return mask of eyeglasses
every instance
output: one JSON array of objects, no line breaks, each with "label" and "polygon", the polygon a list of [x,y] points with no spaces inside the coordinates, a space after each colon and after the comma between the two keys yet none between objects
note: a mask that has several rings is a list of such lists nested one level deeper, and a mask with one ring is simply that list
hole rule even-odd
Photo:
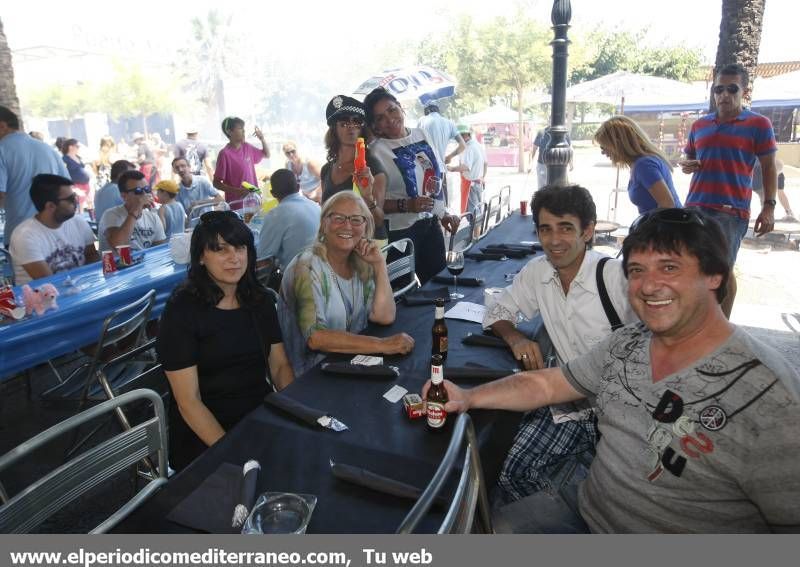
[{"label": "eyeglasses", "polygon": [[133,193],[136,195],[149,194],[152,192],[152,188],[149,186],[142,187],[137,187],[133,189],[121,189],[120,191],[123,193]]},{"label": "eyeglasses", "polygon": [[662,208],[653,210],[643,214],[634,221],[630,226],[629,233],[633,233],[642,228],[655,222],[674,224],[694,224],[700,226],[705,226],[706,224],[702,214],[692,209],[672,208]]},{"label": "eyeglasses", "polygon": [[78,202],[78,196],[77,194],[73,192],[72,194],[66,197],[62,198],[57,198],[53,201],[57,203],[61,201],[69,201],[73,203],[74,204]]},{"label": "eyeglasses", "polygon": [[348,118],[337,119],[337,125],[342,128],[349,127],[356,127],[361,128],[364,124],[364,119],[360,117],[356,116],[346,117]]},{"label": "eyeglasses", "polygon": [[287,150],[284,152],[285,156],[287,156],[288,157],[297,153],[296,149],[290,149],[292,150]]},{"label": "eyeglasses", "polygon": [[712,90],[716,94],[722,94],[725,90],[730,94],[735,94],[739,92],[740,86],[736,84],[729,84],[727,85],[715,85]]},{"label": "eyeglasses", "polygon": [[351,226],[356,227],[364,225],[367,221],[367,217],[360,215],[344,215],[337,213],[331,213],[326,216],[332,223],[341,225],[348,221],[350,222]]},{"label": "eyeglasses", "polygon": [[226,220],[241,220],[239,216],[236,212],[228,210],[223,211],[210,211],[205,213],[200,216],[200,222],[209,224],[222,222]]}]

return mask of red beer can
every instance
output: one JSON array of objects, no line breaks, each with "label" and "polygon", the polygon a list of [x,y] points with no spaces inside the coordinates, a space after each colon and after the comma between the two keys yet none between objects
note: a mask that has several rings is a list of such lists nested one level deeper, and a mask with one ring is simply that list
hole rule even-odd
[{"label": "red beer can", "polygon": [[117,270],[116,262],[115,261],[113,251],[109,250],[105,250],[102,253],[103,275],[107,275],[116,272]]},{"label": "red beer can", "polygon": [[116,247],[117,249],[120,260],[120,264],[124,266],[128,266],[132,264],[131,248],[130,245],[121,245]]}]

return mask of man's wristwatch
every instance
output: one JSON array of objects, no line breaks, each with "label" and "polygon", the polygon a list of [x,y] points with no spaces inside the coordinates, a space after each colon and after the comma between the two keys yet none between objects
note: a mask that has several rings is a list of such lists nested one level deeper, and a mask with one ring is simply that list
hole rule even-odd
[{"label": "man's wristwatch", "polygon": [[774,207],[776,206],[776,199],[765,199],[764,201],[764,205],[770,205]]}]

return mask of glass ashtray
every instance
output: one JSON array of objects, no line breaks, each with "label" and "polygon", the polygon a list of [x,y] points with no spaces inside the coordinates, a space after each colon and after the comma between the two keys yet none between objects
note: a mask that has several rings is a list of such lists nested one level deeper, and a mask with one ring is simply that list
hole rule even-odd
[{"label": "glass ashtray", "polygon": [[277,492],[266,492],[259,496],[242,529],[242,534],[301,534],[305,533],[313,511],[316,505],[317,497],[313,495]]}]

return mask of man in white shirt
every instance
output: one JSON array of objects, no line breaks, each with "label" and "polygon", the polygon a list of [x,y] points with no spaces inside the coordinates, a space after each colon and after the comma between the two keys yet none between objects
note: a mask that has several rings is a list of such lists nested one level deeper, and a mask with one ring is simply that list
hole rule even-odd
[{"label": "man in white shirt", "polygon": [[[444,170],[446,165],[449,164],[453,157],[462,153],[466,147],[465,141],[457,129],[454,123],[440,114],[438,105],[434,104],[429,104],[425,106],[424,112],[425,116],[419,120],[418,125],[425,133],[437,156],[444,162],[439,164],[440,170]],[[450,140],[454,140],[458,145],[451,153],[447,154],[446,150]]]},{"label": "man in white shirt", "polygon": [[39,174],[34,177],[30,190],[30,197],[38,212],[35,216],[20,223],[11,234],[10,251],[14,265],[16,283],[19,285],[88,263],[99,261],[99,255],[94,245],[94,235],[86,220],[81,216],[75,216],[78,201],[71,180],[61,176],[52,174]]},{"label": "man in white shirt", "polygon": [[[519,272],[484,318],[484,328],[490,328],[507,343],[525,370],[564,364],[584,354],[610,334],[614,328],[638,320],[626,297],[627,285],[620,262],[588,248],[593,238],[596,219],[596,208],[589,191],[579,186],[547,187],[536,192],[531,208],[545,255],[533,259]],[[577,484],[585,475],[593,457],[596,440],[596,420],[588,405],[576,406],[569,404],[542,408],[525,415],[499,476],[495,517],[498,531],[526,532],[530,502],[541,501],[532,494],[546,488],[570,492],[567,498],[576,497]],[[520,315],[529,320],[540,314],[554,350],[552,354],[514,327]],[[598,283],[599,274],[614,312],[604,308]],[[556,359],[548,361],[548,353]]]},{"label": "man in white shirt", "polygon": [[153,202],[150,188],[143,174],[138,170],[123,172],[118,181],[119,188],[124,204],[107,210],[100,221],[99,232],[101,250],[112,250],[121,245],[130,245],[132,250],[140,250],[163,243],[166,239],[163,225],[157,214],[152,209]]},{"label": "man in white shirt", "polygon": [[484,181],[488,167],[488,163],[484,147],[473,138],[471,128],[462,124],[457,127],[466,144],[466,148],[460,158],[460,164],[456,166],[448,166],[449,171],[460,172],[462,176],[461,197],[461,212],[472,212],[478,218],[483,200]]}]

